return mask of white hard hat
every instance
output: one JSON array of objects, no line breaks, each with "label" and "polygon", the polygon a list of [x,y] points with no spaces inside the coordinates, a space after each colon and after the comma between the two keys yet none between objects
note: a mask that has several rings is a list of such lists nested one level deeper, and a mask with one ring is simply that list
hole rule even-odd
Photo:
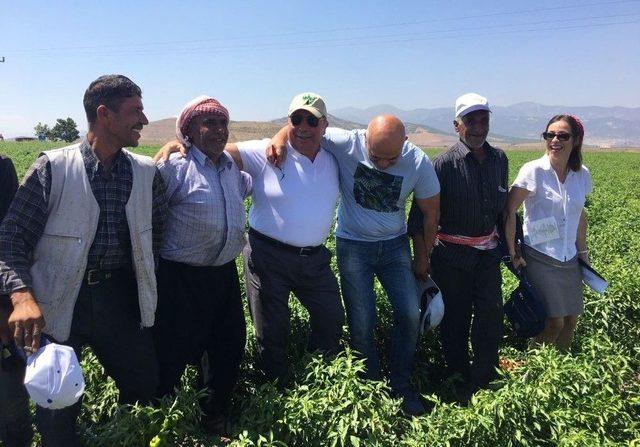
[{"label": "white hard hat", "polygon": [[430,277],[425,281],[416,280],[416,286],[418,294],[420,306],[420,324],[419,329],[421,335],[435,328],[441,322],[445,310],[441,292],[435,282]]},{"label": "white hard hat", "polygon": [[27,358],[27,362],[24,383],[29,395],[33,401],[41,407],[51,409],[61,409],[75,404],[83,394],[85,387],[85,383],[81,368],[74,350],[68,346],[53,343],[49,343]]}]

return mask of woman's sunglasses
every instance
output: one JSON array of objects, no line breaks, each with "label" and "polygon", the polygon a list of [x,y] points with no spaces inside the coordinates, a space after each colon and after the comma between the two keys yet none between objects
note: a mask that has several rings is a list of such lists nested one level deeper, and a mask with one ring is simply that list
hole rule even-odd
[{"label": "woman's sunglasses", "polygon": [[[318,118],[313,115],[307,115],[306,120],[307,124],[311,127],[317,127],[319,123],[319,118]],[[303,120],[303,115],[301,114],[294,114],[290,116],[290,118],[292,125],[297,126],[301,124]]]},{"label": "woman's sunglasses", "polygon": [[567,141],[573,136],[569,133],[563,132],[558,133],[554,132],[544,132],[543,131],[542,136],[546,141],[550,141],[557,137],[558,140],[563,141]]}]

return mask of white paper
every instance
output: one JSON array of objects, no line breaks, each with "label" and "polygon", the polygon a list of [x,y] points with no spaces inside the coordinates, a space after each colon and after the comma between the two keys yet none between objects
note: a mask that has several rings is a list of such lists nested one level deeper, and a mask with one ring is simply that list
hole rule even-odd
[{"label": "white paper", "polygon": [[560,237],[557,223],[555,217],[550,217],[541,219],[530,221],[527,224],[527,230],[530,242],[533,245],[538,245],[542,243],[557,239]]}]

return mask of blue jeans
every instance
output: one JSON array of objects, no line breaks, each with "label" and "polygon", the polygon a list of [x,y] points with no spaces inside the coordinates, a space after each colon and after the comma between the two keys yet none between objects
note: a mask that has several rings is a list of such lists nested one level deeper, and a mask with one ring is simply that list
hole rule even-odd
[{"label": "blue jeans", "polygon": [[367,378],[377,380],[381,376],[379,359],[376,349],[374,336],[376,321],[376,295],[374,289],[374,274],[377,276],[389,299],[393,310],[393,325],[390,358],[390,383],[393,391],[401,391],[409,387],[417,340],[420,312],[414,277],[412,271],[408,237],[404,235],[393,239],[368,243],[336,237],[337,258],[342,290],[350,332],[352,348],[363,355],[367,369]]}]

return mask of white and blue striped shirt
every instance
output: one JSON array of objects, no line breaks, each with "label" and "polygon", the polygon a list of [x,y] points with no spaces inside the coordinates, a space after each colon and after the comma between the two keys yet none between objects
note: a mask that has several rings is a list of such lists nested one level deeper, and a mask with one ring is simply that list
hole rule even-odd
[{"label": "white and blue striped shirt", "polygon": [[227,153],[222,153],[217,166],[202,152],[192,145],[187,156],[183,157],[179,154],[173,154],[167,162],[158,164],[158,168],[166,184],[169,208],[164,239],[160,252],[162,258],[195,266],[219,266],[231,261],[239,254],[245,243],[244,235],[246,218],[244,199],[251,191],[251,176],[240,171]]}]

